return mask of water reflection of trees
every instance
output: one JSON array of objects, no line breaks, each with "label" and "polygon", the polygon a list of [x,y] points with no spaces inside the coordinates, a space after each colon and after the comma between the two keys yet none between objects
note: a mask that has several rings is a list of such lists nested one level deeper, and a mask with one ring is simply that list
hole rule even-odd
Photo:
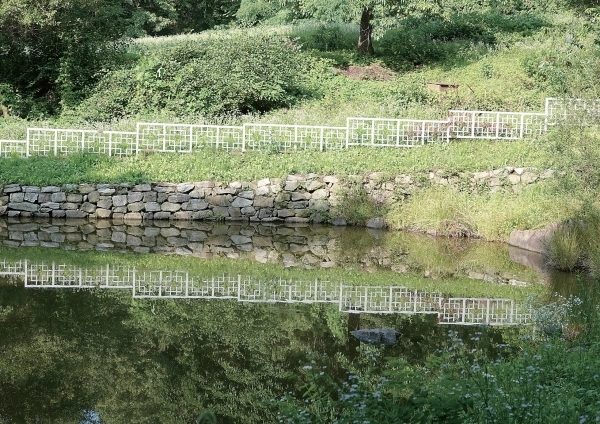
[{"label": "water reflection of trees", "polygon": [[286,391],[295,390],[294,373],[315,357],[328,362],[335,375],[345,379],[348,370],[360,365],[361,353],[356,350],[358,344],[347,336],[353,326],[386,326],[398,329],[402,334],[400,344],[386,349],[387,355],[402,357],[413,363],[419,361],[445,341],[447,329],[425,317],[411,316],[351,315],[351,320],[330,305],[284,305],[188,300],[131,299],[129,292],[103,290],[29,290],[10,285],[0,287],[0,338],[3,342],[0,358],[0,407],[2,418],[8,422],[76,422],[85,410],[97,411],[104,422],[194,422],[199,412],[209,409],[217,413],[219,422],[244,423],[275,422],[267,400],[281,397]]}]

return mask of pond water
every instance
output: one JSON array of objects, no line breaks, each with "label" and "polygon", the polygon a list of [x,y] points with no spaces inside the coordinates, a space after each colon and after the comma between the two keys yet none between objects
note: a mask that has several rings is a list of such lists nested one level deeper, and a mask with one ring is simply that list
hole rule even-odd
[{"label": "pond water", "polygon": [[[322,278],[338,268],[372,276],[392,271],[401,282],[404,275],[417,273],[437,281],[460,276],[519,287],[544,283],[554,289],[569,286],[567,277],[546,271],[539,257],[501,245],[472,240],[436,239],[421,235],[350,228],[190,222],[157,222],[131,225],[123,222],[0,220],[0,417],[0,422],[193,422],[204,409],[216,412],[219,423],[275,422],[270,402],[295,389],[296,374],[313,360],[328,366],[332,375],[342,378],[375,350],[417,363],[444,343],[450,328],[466,336],[481,323],[490,323],[490,340],[501,341],[511,325],[528,321],[526,306],[511,299],[454,297],[405,287],[400,284],[352,286]],[[270,266],[301,271],[278,279],[222,272],[222,266],[250,262],[249,269]],[[400,333],[394,346],[374,346],[361,343],[351,332],[367,328],[391,328]],[[321,270],[320,278],[302,278],[314,270]],[[219,259],[219,273],[210,266]]]}]

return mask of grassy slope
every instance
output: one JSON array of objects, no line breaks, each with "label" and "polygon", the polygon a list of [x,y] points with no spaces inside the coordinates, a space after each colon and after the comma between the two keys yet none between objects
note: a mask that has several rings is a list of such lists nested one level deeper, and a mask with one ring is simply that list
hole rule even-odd
[{"label": "grassy slope", "polygon": [[[450,171],[479,171],[511,166],[544,168],[559,167],[561,158],[548,148],[547,137],[514,142],[461,141],[415,149],[395,150],[375,150],[355,149],[343,152],[301,153],[291,155],[231,154],[205,151],[190,155],[153,155],[122,159],[98,157],[40,158],[1,160],[0,183],[51,184],[86,182],[111,182],[233,180],[253,180],[266,177],[283,177],[288,174],[309,173],[346,175],[379,172],[393,174],[444,169]],[[334,69],[319,80],[323,97],[298,103],[293,108],[278,110],[259,116],[243,116],[230,122],[249,121],[322,125],[344,125],[347,116],[371,116],[401,118],[442,118],[450,108],[458,109],[543,111],[546,86],[538,84],[526,74],[522,62],[533,52],[564,44],[564,29],[582,25],[575,17],[566,14],[555,18],[554,27],[526,37],[510,34],[498,34],[499,44],[493,49],[480,45],[461,45],[457,53],[442,63],[436,63],[395,75],[391,81],[352,81]],[[551,184],[543,184],[520,195],[488,195],[446,194],[432,190],[388,211],[387,217],[394,227],[433,228],[443,233],[449,222],[456,221],[469,226],[473,231],[490,239],[505,239],[511,230],[541,227],[552,221],[569,218],[578,203],[574,193],[566,195]],[[76,126],[88,128],[134,129],[136,121],[202,122],[204,118],[143,115],[109,123],[85,123]],[[24,138],[26,126],[41,125],[14,119],[0,122],[0,138]],[[460,84],[459,90],[450,94],[427,92],[425,81],[442,81]],[[178,42],[180,38],[139,40],[135,48],[140,51],[156,49]],[[46,124],[63,127],[70,124],[60,120]],[[337,54],[314,53],[318,56],[328,56],[339,62]],[[298,29],[285,28],[285,34],[293,36]],[[348,60],[365,61],[342,52]]]}]

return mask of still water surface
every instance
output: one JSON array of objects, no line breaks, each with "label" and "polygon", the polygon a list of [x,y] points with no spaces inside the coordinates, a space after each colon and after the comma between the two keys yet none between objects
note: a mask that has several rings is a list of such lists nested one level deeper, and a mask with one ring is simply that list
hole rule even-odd
[{"label": "still water surface", "polygon": [[[216,223],[156,223],[130,225],[120,222],[2,220],[0,224],[0,244],[5,257],[0,259],[0,422],[194,422],[199,413],[207,409],[216,412],[219,423],[274,422],[270,401],[296,389],[294,375],[313,359],[328,364],[331,373],[341,379],[374,348],[416,364],[446,341],[449,327],[467,335],[475,326],[438,324],[466,321],[458,306],[439,312],[450,299],[411,297],[385,288],[356,292],[323,282],[278,282],[267,286],[235,276],[229,281],[197,276],[193,270],[133,270],[118,263],[95,260],[88,264],[64,264],[54,256],[46,261],[44,251],[134,251],[140,258],[166,254],[194,257],[203,262],[218,257],[302,268],[346,268],[373,273],[390,269],[399,274],[416,271],[435,279],[460,274],[498,284],[547,284],[558,287],[564,279],[544,270],[541,258],[500,245],[471,240],[436,239],[419,235],[319,226],[287,226]],[[397,345],[382,347],[361,344],[351,333],[355,329],[391,327],[400,333]],[[490,307],[490,301],[471,306],[484,319],[516,311],[505,305]],[[501,341],[505,330],[494,327],[491,338]],[[429,313],[406,314],[407,305]]]}]

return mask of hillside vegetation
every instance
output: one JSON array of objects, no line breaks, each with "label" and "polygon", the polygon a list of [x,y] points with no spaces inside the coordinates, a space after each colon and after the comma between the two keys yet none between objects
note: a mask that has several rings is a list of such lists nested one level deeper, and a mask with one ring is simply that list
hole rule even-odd
[{"label": "hillside vegetation", "polygon": [[[339,14],[340,22],[331,22],[323,5],[315,0],[312,11],[263,2],[243,2],[225,28],[185,34],[133,38],[115,47],[82,90],[70,91],[74,96],[46,108],[49,94],[41,98],[26,94],[15,82],[0,82],[0,101],[8,112],[0,121],[0,139],[24,139],[27,126],[133,130],[137,121],[230,124],[249,122],[319,125],[345,125],[347,116],[435,119],[445,118],[449,109],[543,112],[545,97],[596,97],[599,65],[598,35],[594,28],[598,13],[591,5],[509,1],[497,3],[460,1],[416,2],[398,10],[392,1],[385,6],[373,6],[374,24],[373,55],[356,53],[359,11],[350,8]],[[422,195],[410,197],[388,209],[366,208],[374,214],[384,214],[393,227],[434,229],[441,234],[454,219],[485,238],[504,240],[513,229],[541,228],[550,222],[589,217],[597,202],[597,135],[593,128],[554,128],[544,137],[513,142],[459,141],[414,150],[353,150],[345,152],[279,154],[233,154],[205,151],[190,155],[153,155],[122,159],[99,157],[4,159],[0,171],[0,183],[55,184],[78,182],[248,180],[298,173],[336,174],[342,176],[378,172],[391,178],[399,173],[418,173],[441,169],[452,172],[490,170],[509,166],[554,169],[559,177],[539,183],[521,193],[453,193],[449,195],[425,187]],[[457,89],[442,93],[427,89],[427,81],[457,84]],[[147,28],[137,34],[161,34]]]}]

